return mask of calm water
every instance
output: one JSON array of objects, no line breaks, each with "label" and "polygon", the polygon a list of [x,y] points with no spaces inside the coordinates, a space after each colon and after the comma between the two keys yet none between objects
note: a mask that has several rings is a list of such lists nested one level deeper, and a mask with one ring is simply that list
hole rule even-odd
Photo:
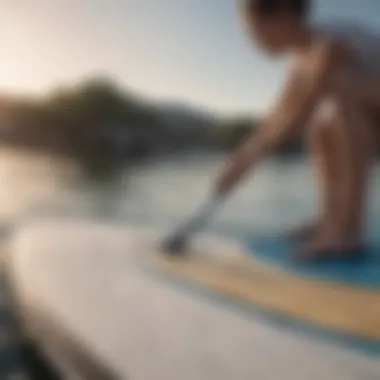
[{"label": "calm water", "polygon": [[[70,215],[109,219],[134,223],[154,225],[172,225],[190,213],[207,194],[224,157],[215,155],[191,155],[163,159],[131,169],[125,170],[120,177],[108,183],[91,183],[82,181],[78,169],[71,163],[45,156],[6,149],[0,153],[0,177],[2,185],[0,189],[0,216],[4,222],[21,221],[28,215]],[[306,161],[294,160],[284,162],[269,160],[260,166],[253,177],[246,181],[225,206],[210,229],[219,232],[227,233],[235,236],[253,233],[275,233],[290,225],[310,218],[314,215],[316,206],[316,192],[313,173]],[[377,236],[376,221],[380,219],[380,166],[376,166],[373,173],[371,184],[369,223],[371,236]]]}]

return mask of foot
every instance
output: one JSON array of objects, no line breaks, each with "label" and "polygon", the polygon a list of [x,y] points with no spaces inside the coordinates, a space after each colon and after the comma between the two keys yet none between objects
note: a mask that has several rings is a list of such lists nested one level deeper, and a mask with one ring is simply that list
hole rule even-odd
[{"label": "foot", "polygon": [[317,233],[317,232],[319,228],[319,222],[315,222],[311,223],[304,223],[291,230],[284,234],[285,239],[291,240],[302,241],[310,238]]},{"label": "foot", "polygon": [[321,237],[310,242],[304,245],[295,253],[294,257],[297,261],[308,262],[315,262],[327,260],[334,260],[354,258],[359,258],[364,254],[365,247],[360,239],[353,239],[349,236],[343,236],[338,238],[323,238]]}]

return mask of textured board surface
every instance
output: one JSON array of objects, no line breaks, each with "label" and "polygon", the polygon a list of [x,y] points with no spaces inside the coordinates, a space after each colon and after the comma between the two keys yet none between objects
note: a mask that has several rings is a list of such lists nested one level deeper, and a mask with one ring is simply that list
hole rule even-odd
[{"label": "textured board surface", "polygon": [[181,259],[171,259],[162,255],[152,254],[147,262],[147,266],[170,279],[222,297],[226,301],[253,311],[262,310],[278,320],[284,320],[314,331],[320,330],[320,335],[328,337],[358,348],[374,351],[380,354],[380,288],[376,277],[368,263],[356,262],[345,262],[311,266],[298,266],[288,259],[288,252],[285,246],[273,241],[273,242],[250,244],[248,249],[241,255],[218,255],[217,247],[213,253],[211,247],[194,249],[192,253]]}]

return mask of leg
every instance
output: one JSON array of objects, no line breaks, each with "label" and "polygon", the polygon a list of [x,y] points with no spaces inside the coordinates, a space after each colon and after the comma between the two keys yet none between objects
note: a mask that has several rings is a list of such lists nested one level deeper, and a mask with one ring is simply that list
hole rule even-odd
[{"label": "leg", "polygon": [[309,150],[312,162],[315,169],[318,183],[320,203],[319,206],[319,214],[316,220],[310,223],[304,223],[299,227],[287,235],[292,239],[301,240],[307,239],[316,235],[325,221],[331,219],[330,215],[334,215],[339,201],[340,194],[339,177],[340,177],[339,158],[336,151],[335,142],[335,135],[332,130],[331,125],[331,119],[324,117],[318,117],[313,119],[308,128],[309,134]]},{"label": "leg", "polygon": [[318,172],[322,174],[321,188],[324,195],[324,203],[322,209],[322,222],[319,232],[313,241],[305,246],[298,254],[298,258],[310,260],[318,259],[330,256],[345,255],[362,245],[362,227],[366,187],[373,147],[373,139],[372,135],[374,128],[366,119],[366,115],[355,105],[340,101],[334,105],[333,111],[325,121],[325,133],[329,136],[327,140],[332,145],[332,149],[319,149],[316,155],[322,163],[318,166],[324,170]]},{"label": "leg", "polygon": [[346,162],[346,166],[342,161],[342,168],[345,168],[343,175],[344,182],[342,184],[344,191],[342,193],[342,213],[340,220],[342,224],[342,228],[346,235],[357,241],[361,241],[364,224],[366,195],[372,160],[375,149],[375,145],[374,133],[377,129],[377,125],[374,124],[368,114],[356,107],[347,105],[342,116],[342,131],[348,129],[346,134],[347,144],[351,144],[351,150],[356,152],[356,156],[351,156],[351,160]]},{"label": "leg", "polygon": [[316,118],[310,127],[310,150],[312,159],[316,172],[320,195],[319,216],[315,232],[319,233],[328,220],[333,219],[333,217],[339,209],[341,173],[340,174],[339,156],[336,147],[336,136],[331,126],[333,121],[328,118]]}]

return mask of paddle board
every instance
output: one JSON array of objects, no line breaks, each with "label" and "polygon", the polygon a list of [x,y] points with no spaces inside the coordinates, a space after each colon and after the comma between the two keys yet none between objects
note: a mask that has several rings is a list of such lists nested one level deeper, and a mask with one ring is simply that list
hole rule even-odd
[{"label": "paddle board", "polygon": [[[7,264],[13,290],[29,335],[65,370],[75,370],[81,378],[110,379],[225,380],[264,378],[269,379],[287,378],[297,380],[331,379],[340,380],[374,379],[380,377],[380,364],[376,358],[317,339],[282,325],[275,324],[259,315],[242,312],[226,300],[240,297],[239,302],[247,305],[241,295],[257,303],[266,298],[257,291],[251,299],[249,295],[254,287],[274,290],[269,304],[284,307],[287,298],[277,293],[284,283],[270,284],[276,277],[276,268],[268,278],[264,271],[269,270],[265,263],[254,268],[245,245],[216,237],[204,236],[196,240],[191,248],[192,255],[179,261],[166,258],[156,247],[165,231],[156,231],[130,226],[117,226],[73,221],[45,220],[31,223],[18,231],[10,243]],[[250,276],[255,278],[254,282],[243,292]],[[186,287],[184,283],[196,285],[198,292]]]}]

